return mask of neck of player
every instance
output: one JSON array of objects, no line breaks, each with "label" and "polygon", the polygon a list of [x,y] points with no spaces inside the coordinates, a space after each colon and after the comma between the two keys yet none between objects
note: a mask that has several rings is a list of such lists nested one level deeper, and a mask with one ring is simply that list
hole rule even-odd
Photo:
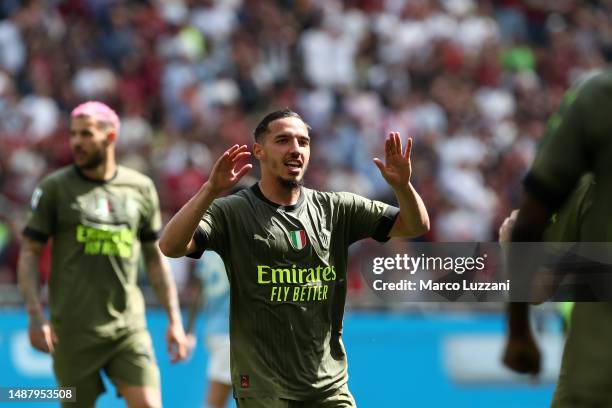
[{"label": "neck of player", "polygon": [[280,205],[287,206],[296,204],[301,194],[301,189],[299,184],[289,185],[271,177],[265,177],[264,174],[259,182],[259,187],[263,195],[269,200]]},{"label": "neck of player", "polygon": [[111,180],[115,175],[117,170],[117,166],[113,153],[109,152],[107,159],[95,167],[91,168],[80,168],[80,171],[88,178],[93,180],[106,181]]}]

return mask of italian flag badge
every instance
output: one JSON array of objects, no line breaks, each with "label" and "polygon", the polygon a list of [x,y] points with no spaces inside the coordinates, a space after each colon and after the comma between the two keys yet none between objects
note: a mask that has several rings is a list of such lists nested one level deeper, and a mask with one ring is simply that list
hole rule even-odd
[{"label": "italian flag badge", "polygon": [[307,240],[306,234],[304,230],[301,230],[297,231],[292,231],[288,234],[290,234],[290,238],[291,244],[296,250],[300,250],[306,246]]}]

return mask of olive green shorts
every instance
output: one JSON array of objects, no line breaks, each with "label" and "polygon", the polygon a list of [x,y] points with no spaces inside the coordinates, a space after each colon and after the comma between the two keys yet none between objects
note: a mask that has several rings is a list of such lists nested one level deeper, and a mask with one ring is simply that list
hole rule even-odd
[{"label": "olive green shorts", "polygon": [[240,408],[357,408],[356,403],[346,383],[331,395],[320,399],[300,401],[290,400],[281,398],[263,397],[236,398],[237,407]]},{"label": "olive green shorts", "polygon": [[115,385],[148,386],[159,388],[160,384],[160,377],[153,350],[151,338],[146,330],[136,332],[129,333],[115,340],[87,342],[79,343],[75,341],[60,338],[53,354],[53,366],[59,387],[76,387],[76,402],[71,403],[63,402],[62,407],[92,407],[99,395],[106,391],[101,376],[102,369]]}]

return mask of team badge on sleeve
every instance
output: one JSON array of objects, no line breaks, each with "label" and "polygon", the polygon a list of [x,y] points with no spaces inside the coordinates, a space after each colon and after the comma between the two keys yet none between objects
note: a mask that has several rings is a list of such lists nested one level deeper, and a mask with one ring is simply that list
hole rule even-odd
[{"label": "team badge on sleeve", "polygon": [[295,250],[300,250],[306,246],[307,242],[307,238],[306,234],[304,230],[300,230],[298,231],[292,231],[288,234],[290,234],[290,238],[291,244]]}]

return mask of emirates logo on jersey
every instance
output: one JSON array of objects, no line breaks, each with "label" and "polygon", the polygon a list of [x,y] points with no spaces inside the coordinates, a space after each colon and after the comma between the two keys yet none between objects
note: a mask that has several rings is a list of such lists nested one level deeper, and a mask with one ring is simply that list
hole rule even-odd
[{"label": "emirates logo on jersey", "polygon": [[292,231],[289,233],[290,237],[290,241],[293,248],[297,250],[301,250],[302,249],[306,246],[307,242],[307,238],[306,234],[304,230],[301,230],[297,231]]}]

